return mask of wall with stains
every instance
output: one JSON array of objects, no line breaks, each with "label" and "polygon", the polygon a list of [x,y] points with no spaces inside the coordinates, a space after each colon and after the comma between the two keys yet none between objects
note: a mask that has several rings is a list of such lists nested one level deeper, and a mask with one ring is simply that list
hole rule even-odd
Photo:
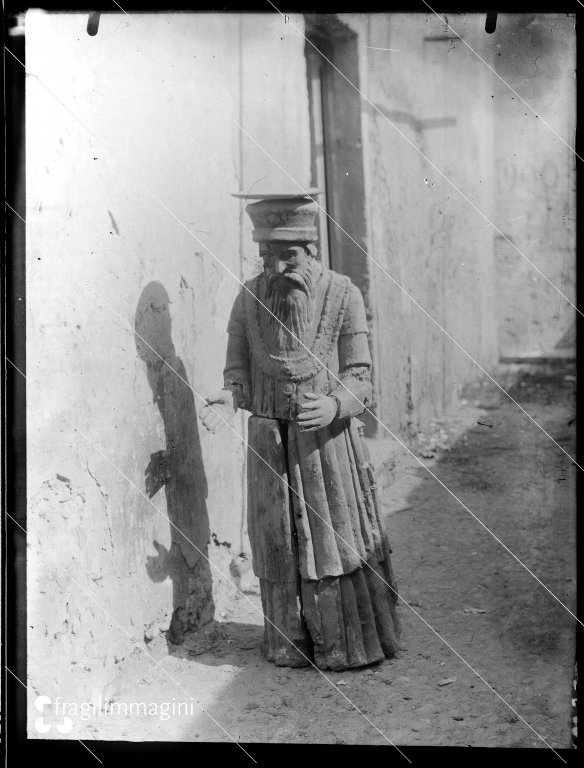
[{"label": "wall with stains", "polygon": [[[368,226],[370,300],[376,319],[372,331],[378,417],[396,434],[411,432],[448,413],[464,384],[482,374],[461,348],[488,370],[496,360],[496,318],[492,228],[485,219],[494,219],[493,117],[488,70],[438,17],[421,14],[362,15],[342,17],[359,35],[361,89],[366,96],[361,104]],[[455,16],[450,23],[473,46],[483,50],[484,16]],[[387,433],[377,424],[377,434]]]},{"label": "wall with stains", "polygon": [[[256,257],[241,202],[230,193],[258,185],[282,185],[284,169],[309,182],[306,94],[295,86],[306,79],[301,38],[275,27],[276,18],[228,15],[102,15],[97,36],[86,34],[87,15],[31,12],[26,17],[27,69],[27,213],[28,593],[30,693],[82,700],[106,690],[119,662],[163,630],[173,640],[220,612],[232,593],[228,565],[246,546],[245,526],[243,417],[215,437],[203,430],[197,417],[203,398],[221,388],[227,317],[239,286],[236,278],[257,269]],[[282,168],[271,165],[253,136]]]},{"label": "wall with stains", "polygon": [[497,289],[499,322],[499,345],[502,355],[551,354],[559,350],[575,353],[575,311],[568,301],[575,302],[575,193],[576,177],[574,148],[576,120],[576,41],[574,16],[565,14],[501,14],[493,38],[494,61],[498,75],[513,88],[513,92],[497,79],[493,91],[497,117],[495,140],[495,159],[497,175],[497,213],[501,232],[496,236]]}]

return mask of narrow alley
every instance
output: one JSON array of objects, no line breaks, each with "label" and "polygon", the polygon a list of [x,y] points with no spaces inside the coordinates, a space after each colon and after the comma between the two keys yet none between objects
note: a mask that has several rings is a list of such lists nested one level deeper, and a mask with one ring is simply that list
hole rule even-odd
[{"label": "narrow alley", "polygon": [[[167,646],[162,635],[124,664],[110,700],[130,702],[197,701],[221,727],[196,708],[195,716],[161,718],[128,716],[94,719],[73,733],[100,739],[214,741],[370,744],[512,747],[570,747],[571,690],[575,650],[575,620],[430,474],[389,439],[370,444],[377,461],[389,447],[393,453],[380,470],[384,516],[394,550],[394,563],[401,595],[420,616],[401,602],[404,648],[398,657],[365,669],[339,673],[275,667],[261,656],[262,624],[259,590],[249,578],[243,595],[234,594],[232,609],[179,646]],[[455,420],[435,425],[435,434],[419,438],[416,450],[430,470],[571,610],[575,611],[575,464],[491,383],[470,389]],[[574,371],[572,365],[556,363],[550,368],[508,370],[503,379],[512,397],[572,456],[574,449]],[[500,699],[449,649],[448,644],[496,689]]]}]

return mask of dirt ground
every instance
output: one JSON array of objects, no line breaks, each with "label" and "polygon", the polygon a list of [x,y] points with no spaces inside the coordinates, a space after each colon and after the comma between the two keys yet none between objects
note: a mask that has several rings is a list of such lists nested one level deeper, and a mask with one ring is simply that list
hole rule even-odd
[{"label": "dirt ground", "polygon": [[[251,580],[244,596],[235,594],[231,609],[218,620],[169,651],[162,637],[124,665],[113,699],[120,702],[196,702],[193,715],[108,717],[90,721],[70,736],[136,741],[151,740],[271,742],[456,746],[539,747],[570,748],[571,689],[575,651],[575,619],[424,469],[400,449],[394,470],[386,461],[382,496],[383,512],[394,550],[393,562],[403,600],[400,611],[405,649],[395,658],[369,668],[341,673],[276,667],[261,657],[262,621],[258,588]],[[416,442],[426,465],[571,611],[575,612],[575,467],[564,453],[491,384],[470,390],[455,419],[439,424]],[[546,372],[508,371],[506,377],[518,402],[569,454],[574,455],[574,371],[564,364]],[[507,705],[450,649],[447,643],[494,688]],[[393,440],[371,446],[377,458],[389,444],[396,455]]]}]

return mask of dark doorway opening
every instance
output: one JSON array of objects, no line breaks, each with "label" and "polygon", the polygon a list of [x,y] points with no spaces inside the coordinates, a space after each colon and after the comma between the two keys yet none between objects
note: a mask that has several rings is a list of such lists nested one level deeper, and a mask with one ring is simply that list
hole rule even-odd
[{"label": "dark doorway opening", "polygon": [[[373,299],[371,295],[367,237],[365,183],[361,121],[361,99],[359,80],[359,49],[357,33],[332,14],[306,14],[305,19],[307,41],[305,45],[309,102],[311,146],[311,185],[326,190],[318,199],[324,211],[320,211],[318,223],[320,258],[326,266],[350,277],[362,292],[369,325],[373,319]],[[368,436],[376,432],[376,421],[367,413],[362,416]]]},{"label": "dark doorway opening", "polygon": [[331,268],[350,276],[366,295],[368,268],[366,249],[365,188],[362,149],[361,116],[361,101],[359,89],[358,35],[332,15],[306,15],[306,54],[312,153],[312,185],[325,188],[323,206],[334,222],[322,212],[319,223],[322,234],[321,247]]}]

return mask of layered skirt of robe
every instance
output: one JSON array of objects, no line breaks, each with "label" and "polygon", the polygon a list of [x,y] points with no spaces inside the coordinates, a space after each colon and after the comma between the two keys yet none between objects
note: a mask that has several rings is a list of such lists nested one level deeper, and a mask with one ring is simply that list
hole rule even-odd
[{"label": "layered skirt of robe", "polygon": [[321,669],[342,669],[367,665],[393,655],[400,647],[400,627],[396,611],[397,589],[390,561],[390,546],[380,522],[373,475],[356,419],[335,420],[325,429],[304,433],[293,423],[253,415],[249,420],[248,483],[248,527],[255,575],[259,576],[265,621],[264,654],[277,665],[304,666],[312,661]]}]

